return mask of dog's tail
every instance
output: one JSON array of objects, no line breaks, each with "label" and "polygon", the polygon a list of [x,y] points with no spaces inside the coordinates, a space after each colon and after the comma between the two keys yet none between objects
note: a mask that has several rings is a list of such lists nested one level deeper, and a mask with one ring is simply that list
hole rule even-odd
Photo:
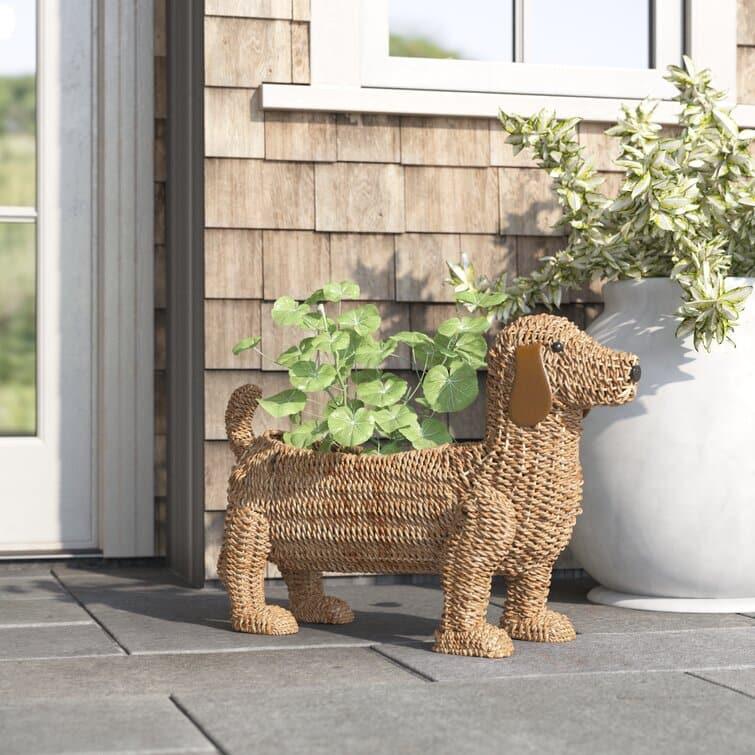
[{"label": "dog's tail", "polygon": [[225,423],[227,435],[232,451],[238,461],[244,452],[251,444],[255,437],[252,427],[252,421],[262,392],[256,385],[248,384],[236,389],[230,397],[225,414]]}]

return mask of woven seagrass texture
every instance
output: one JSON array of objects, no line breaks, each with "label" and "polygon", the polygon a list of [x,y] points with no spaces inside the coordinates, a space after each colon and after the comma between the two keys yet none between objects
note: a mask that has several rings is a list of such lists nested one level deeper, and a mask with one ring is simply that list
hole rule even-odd
[{"label": "woven seagrass texture", "polygon": [[[450,444],[438,448],[383,456],[348,453],[318,453],[285,445],[274,432],[255,437],[250,428],[260,391],[254,386],[242,386],[231,396],[226,417],[229,438],[237,460],[229,481],[224,540],[217,571],[229,594],[233,627],[240,631],[282,635],[297,631],[298,623],[347,623],[354,617],[345,602],[323,594],[321,572],[439,573],[445,601],[434,648],[437,652],[499,658],[513,653],[511,638],[559,643],[576,637],[569,618],[546,609],[553,565],[570,538],[581,503],[582,477],[579,462],[579,443],[583,413],[595,404],[616,405],[632,400],[637,390],[630,373],[637,357],[604,348],[564,318],[538,315],[519,319],[499,334],[489,354],[487,432],[483,442]],[[264,573],[267,559],[278,565],[289,588],[290,610],[264,604]],[[499,628],[485,621],[493,574],[502,572],[509,588]],[[526,425],[511,416],[531,418]]]}]

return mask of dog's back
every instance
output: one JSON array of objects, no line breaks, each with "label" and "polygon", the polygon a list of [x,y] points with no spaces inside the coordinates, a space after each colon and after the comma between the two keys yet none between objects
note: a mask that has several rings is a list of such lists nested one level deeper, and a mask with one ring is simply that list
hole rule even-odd
[{"label": "dog's back", "polygon": [[458,504],[466,475],[481,459],[482,449],[479,444],[458,444],[386,456],[345,453],[321,454],[284,445],[271,433],[255,439],[242,455],[231,477],[229,488],[229,505],[257,507],[268,521],[272,560],[282,569],[328,571],[435,572],[442,546],[459,515]]}]

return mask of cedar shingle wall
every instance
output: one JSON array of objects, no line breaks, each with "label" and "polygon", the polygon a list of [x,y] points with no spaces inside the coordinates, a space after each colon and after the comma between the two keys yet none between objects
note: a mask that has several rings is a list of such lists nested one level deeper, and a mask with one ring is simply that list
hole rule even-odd
[{"label": "cedar shingle wall", "polygon": [[[255,382],[267,393],[287,387],[286,375],[250,356],[232,357],[230,347],[241,336],[262,332],[264,350],[273,356],[288,345],[269,318],[272,300],[284,294],[303,296],[328,279],[354,278],[361,286],[363,298],[375,301],[384,315],[387,333],[406,328],[431,329],[453,312],[451,291],[443,282],[446,261],[466,252],[484,274],[530,272],[542,256],[555,252],[563,241],[551,227],[559,214],[548,177],[523,155],[515,156],[495,120],[328,114],[260,112],[256,93],[260,82],[308,83],[308,2],[299,0],[206,0],[206,44],[205,136],[206,148],[206,386],[205,448],[207,575],[213,578],[222,525],[226,483],[231,460],[224,438],[223,415],[229,393],[243,382]],[[755,0],[741,3],[739,44],[740,84],[746,101],[755,103]],[[581,124],[580,138],[606,179],[607,191],[615,190],[622,179],[611,164],[616,142],[602,133],[608,124]],[[562,312],[583,326],[600,312],[600,289],[588,287],[568,296]],[[484,398],[468,411],[451,419],[451,428],[458,438],[479,438],[483,432]],[[256,419],[257,431],[277,425],[260,411]],[[400,366],[409,367],[405,354]]]}]

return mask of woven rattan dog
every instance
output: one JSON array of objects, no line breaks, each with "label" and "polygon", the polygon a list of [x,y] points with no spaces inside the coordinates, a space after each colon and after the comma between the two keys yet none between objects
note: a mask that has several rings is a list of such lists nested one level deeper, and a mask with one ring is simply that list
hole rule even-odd
[{"label": "woven rattan dog", "polygon": [[[564,642],[576,637],[570,620],[546,607],[553,565],[568,542],[580,508],[582,481],[578,452],[583,413],[594,405],[619,405],[633,399],[640,372],[637,357],[603,347],[564,318],[538,314],[517,320],[498,335],[489,355],[487,426],[484,440],[386,456],[315,452],[284,445],[273,432],[255,438],[250,427],[260,391],[250,384],[234,391],[225,414],[228,434],[237,462],[230,477],[224,539],[217,570],[230,596],[232,626],[239,631],[276,635],[296,633],[298,622],[339,624],[353,621],[352,611],[343,600],[323,594],[321,572],[439,573],[445,602],[434,648],[437,652],[499,658],[513,653],[512,638],[545,642]],[[269,560],[278,565],[289,588],[290,610],[264,603],[265,563]],[[492,575],[504,574],[508,591],[500,628],[486,622]]]}]

